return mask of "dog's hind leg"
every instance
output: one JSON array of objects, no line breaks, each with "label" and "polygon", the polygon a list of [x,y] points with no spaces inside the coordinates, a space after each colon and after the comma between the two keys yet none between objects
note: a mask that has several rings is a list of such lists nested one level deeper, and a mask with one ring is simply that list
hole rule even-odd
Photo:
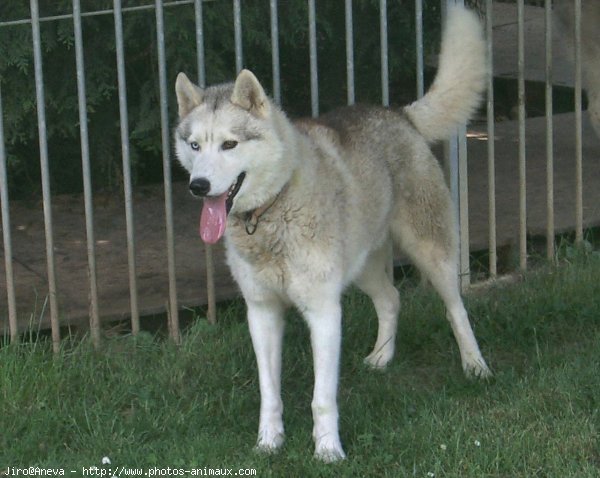
[{"label": "dog's hind leg", "polygon": [[460,293],[458,281],[458,274],[455,256],[443,243],[430,238],[424,238],[416,236],[416,231],[406,227],[405,223],[396,222],[393,232],[394,237],[413,263],[430,282],[443,300],[447,310],[446,316],[450,323],[460,351],[462,366],[465,373],[468,377],[476,377],[485,378],[492,375],[480,351],[469,321]]},{"label": "dog's hind leg", "polygon": [[481,353],[472,329],[459,291],[457,267],[454,261],[442,260],[437,263],[431,264],[424,264],[424,267],[431,267],[431,271],[424,271],[433,286],[440,295],[446,306],[446,316],[450,323],[460,351],[463,370],[468,377],[487,378],[491,373]]},{"label": "dog's hind leg", "polygon": [[375,307],[378,319],[378,330],[376,342],[372,351],[365,359],[365,363],[375,368],[384,368],[394,356],[398,315],[400,308],[400,299],[399,294],[392,281],[394,271],[389,271],[389,263],[393,253],[391,241],[389,239],[382,247],[375,251],[368,257],[362,272],[355,281],[356,285],[371,298]]}]

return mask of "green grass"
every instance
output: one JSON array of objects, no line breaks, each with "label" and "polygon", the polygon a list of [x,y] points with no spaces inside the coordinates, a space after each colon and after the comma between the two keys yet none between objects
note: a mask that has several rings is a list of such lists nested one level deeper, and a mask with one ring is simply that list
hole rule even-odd
[{"label": "green grass", "polygon": [[385,372],[373,372],[361,364],[375,340],[376,321],[372,307],[362,295],[351,292],[345,300],[343,352],[339,398],[341,436],[349,459],[338,465],[324,465],[312,459],[310,404],[312,387],[311,353],[306,328],[297,314],[289,314],[284,356],[283,396],[287,441],[281,453],[269,457],[254,453],[259,403],[256,368],[241,301],[221,308],[219,325],[211,327],[199,319],[188,329],[181,348],[151,334],[107,339],[101,352],[94,352],[87,340],[67,341],[54,359],[47,343],[41,341],[0,348],[0,469],[33,465],[71,469],[100,465],[101,457],[110,456],[113,465],[130,467],[255,468],[258,476],[294,476],[487,477],[600,477],[599,411],[600,395],[600,259],[591,253],[558,267],[530,273],[519,283],[494,287],[465,298],[483,352],[496,375],[487,383],[469,382],[461,375],[459,354],[440,302],[430,290],[405,283],[396,358]]}]

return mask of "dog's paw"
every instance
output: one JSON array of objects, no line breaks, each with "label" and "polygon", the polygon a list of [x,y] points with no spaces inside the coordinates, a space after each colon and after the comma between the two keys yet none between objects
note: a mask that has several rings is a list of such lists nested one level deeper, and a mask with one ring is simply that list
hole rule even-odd
[{"label": "dog's paw", "polygon": [[465,374],[467,378],[472,379],[490,379],[493,375],[491,371],[488,367],[484,359],[480,357],[463,363],[463,369]]},{"label": "dog's paw", "polygon": [[282,430],[268,430],[264,429],[259,432],[259,434],[255,448],[255,450],[261,453],[271,454],[277,452],[282,446],[284,442],[284,434]]},{"label": "dog's paw", "polygon": [[334,463],[345,459],[346,457],[340,442],[338,438],[334,439],[323,437],[316,442],[314,457],[319,460],[325,463]]},{"label": "dog's paw", "polygon": [[368,366],[374,369],[384,369],[389,363],[393,356],[393,351],[389,352],[386,350],[374,350],[364,359],[364,363]]}]

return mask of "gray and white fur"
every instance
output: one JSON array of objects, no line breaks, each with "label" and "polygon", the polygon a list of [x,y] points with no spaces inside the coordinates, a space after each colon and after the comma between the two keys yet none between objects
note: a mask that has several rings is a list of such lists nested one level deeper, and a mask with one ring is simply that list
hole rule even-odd
[{"label": "gray and white fur", "polygon": [[244,69],[233,83],[199,89],[181,72],[176,83],[180,122],[175,133],[177,157],[190,174],[191,192],[204,198],[200,232],[206,242],[216,242],[224,235],[228,263],[247,303],[247,318],[258,365],[261,400],[257,448],[268,452],[279,449],[284,442],[283,407],[281,396],[281,355],[285,309],[293,305],[301,312],[310,330],[315,376],[312,405],[315,457],[328,462],[346,457],[339,437],[337,395],[342,320],[341,295],[348,285],[355,284],[373,300],[380,325],[374,347],[365,360],[372,368],[386,367],[394,353],[400,299],[387,268],[394,244],[401,249],[430,281],[443,300],[460,352],[463,369],[468,376],[485,377],[491,375],[477,344],[460,295],[457,278],[457,241],[450,195],[441,170],[428,144],[449,136],[458,125],[469,120],[484,93],[486,63],[484,38],[477,17],[462,7],[450,8],[443,36],[439,71],[430,91],[421,99],[400,111],[368,106],[356,106],[339,109],[314,120],[291,121],[267,96],[254,74]]}]

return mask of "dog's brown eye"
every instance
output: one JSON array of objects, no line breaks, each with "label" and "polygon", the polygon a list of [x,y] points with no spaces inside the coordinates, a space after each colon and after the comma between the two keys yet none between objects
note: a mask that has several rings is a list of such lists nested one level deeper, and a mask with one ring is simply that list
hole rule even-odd
[{"label": "dog's brown eye", "polygon": [[221,148],[223,150],[229,150],[235,148],[238,144],[238,142],[233,140],[228,140],[224,142],[223,141]]},{"label": "dog's brown eye", "polygon": [[191,142],[190,145],[191,149],[195,151],[198,151],[200,148],[199,144],[196,142]]}]

